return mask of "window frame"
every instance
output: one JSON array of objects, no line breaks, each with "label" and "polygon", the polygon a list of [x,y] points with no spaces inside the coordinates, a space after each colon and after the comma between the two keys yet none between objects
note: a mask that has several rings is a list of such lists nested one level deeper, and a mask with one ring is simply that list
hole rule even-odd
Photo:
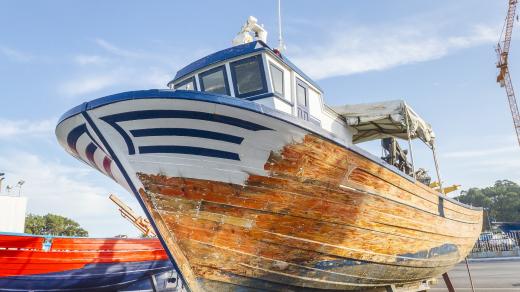
[{"label": "window frame", "polygon": [[305,91],[305,100],[306,104],[304,106],[307,108],[309,108],[309,86],[302,80],[296,77],[296,92],[295,91],[296,103],[298,105],[300,105],[298,97],[298,88],[297,86],[301,86]]},{"label": "window frame", "polygon": [[[295,96],[296,100],[295,102],[297,110],[297,116],[303,120],[310,121],[311,117],[310,112],[309,91],[309,87],[304,81],[297,77],[296,76],[295,92]],[[298,86],[300,86],[304,88],[305,96],[305,105],[301,105],[299,102],[298,93]],[[300,110],[304,113],[306,114],[306,119],[305,116],[301,117],[299,116],[299,112]]]},{"label": "window frame", "polygon": [[[234,92],[235,92],[235,97],[243,98],[248,97],[259,95],[265,93],[268,91],[265,71],[263,61],[261,53],[256,55],[252,56],[234,61],[229,63],[231,74]],[[241,94],[239,92],[236,71],[235,66],[240,64],[248,62],[254,58],[259,66],[261,82],[262,84],[262,88],[258,90],[245,93]]]},{"label": "window frame", "polygon": [[205,88],[203,78],[204,77],[218,71],[222,71],[224,78],[226,93],[225,95],[231,96],[230,91],[226,68],[225,64],[221,65],[205,71],[198,74],[198,78],[199,82],[201,88],[200,91],[205,92],[212,94],[223,94],[221,93],[217,93],[205,91]]},{"label": "window frame", "polygon": [[[273,62],[269,62],[269,69],[272,89],[274,94],[277,95],[278,95],[285,100],[287,100],[285,96],[285,72],[282,68],[278,66],[274,63]],[[282,93],[281,95],[275,91],[273,76],[272,72],[274,71],[272,69],[273,67],[278,70],[282,73]]]},{"label": "window frame", "polygon": [[[174,84],[174,89],[177,90],[179,86],[180,87],[183,86],[191,82],[193,82],[193,91],[198,91],[197,87],[197,83],[195,79],[195,76],[190,76],[192,77],[187,78],[184,80],[176,84]],[[189,90],[187,89],[180,89],[183,90]]]}]

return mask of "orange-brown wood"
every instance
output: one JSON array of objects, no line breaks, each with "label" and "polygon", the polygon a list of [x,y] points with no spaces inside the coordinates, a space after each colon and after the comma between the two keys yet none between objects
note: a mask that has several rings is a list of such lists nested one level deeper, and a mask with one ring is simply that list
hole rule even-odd
[{"label": "orange-brown wood", "polygon": [[307,135],[302,142],[288,145],[279,153],[272,153],[264,167],[269,176],[250,175],[244,186],[212,181],[188,178],[168,177],[158,174],[138,174],[145,188],[140,193],[156,224],[191,286],[195,290],[218,286],[235,285],[277,290],[310,288],[347,289],[378,287],[390,284],[403,284],[420,281],[440,275],[465,257],[472,247],[481,229],[482,212],[450,201],[431,189],[382,166],[354,152],[312,135]]}]

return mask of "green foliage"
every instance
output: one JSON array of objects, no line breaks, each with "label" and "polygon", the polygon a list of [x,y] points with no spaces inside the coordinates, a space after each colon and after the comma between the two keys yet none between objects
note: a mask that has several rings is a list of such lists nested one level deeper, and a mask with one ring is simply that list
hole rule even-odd
[{"label": "green foliage", "polygon": [[508,180],[500,180],[495,182],[494,186],[488,187],[482,189],[476,188],[471,188],[467,191],[462,191],[460,196],[456,198],[464,203],[479,207],[485,208],[491,220],[501,222],[513,222],[520,221],[520,186],[517,184]]},{"label": "green foliage", "polygon": [[85,237],[88,236],[88,232],[82,228],[80,226],[77,222],[65,217],[53,214],[41,215],[29,214],[26,216],[25,229],[25,233],[40,235],[68,236],[81,236]]}]

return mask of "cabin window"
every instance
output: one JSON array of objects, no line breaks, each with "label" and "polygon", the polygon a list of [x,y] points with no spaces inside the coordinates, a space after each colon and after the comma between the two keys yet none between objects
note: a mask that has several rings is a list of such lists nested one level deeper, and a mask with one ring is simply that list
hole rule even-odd
[{"label": "cabin window", "polygon": [[271,79],[274,93],[275,93],[283,97],[284,97],[284,75],[283,70],[271,63],[270,62],[270,67]]},{"label": "cabin window", "polygon": [[199,74],[200,78],[200,84],[202,91],[213,93],[226,95],[230,95],[228,86],[227,81],[227,75],[226,70],[224,66],[220,66]]},{"label": "cabin window", "polygon": [[195,79],[194,77],[191,77],[179,83],[174,86],[174,89],[187,90],[196,90]]},{"label": "cabin window", "polygon": [[298,112],[298,117],[305,120],[309,121],[309,111],[308,92],[308,88],[306,84],[302,81],[298,79],[297,78],[296,87],[297,104]]},{"label": "cabin window", "polygon": [[233,85],[234,83],[235,95],[238,97],[244,97],[256,95],[267,92],[267,89],[261,56],[259,55],[232,62],[230,65],[232,76],[234,80]]}]

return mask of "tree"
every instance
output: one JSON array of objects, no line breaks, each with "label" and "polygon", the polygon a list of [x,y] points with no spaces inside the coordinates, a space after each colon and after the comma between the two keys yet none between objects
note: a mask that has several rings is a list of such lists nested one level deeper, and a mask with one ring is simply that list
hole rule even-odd
[{"label": "tree", "polygon": [[26,216],[25,229],[25,233],[40,235],[68,236],[81,236],[85,237],[88,236],[88,232],[84,229],[80,227],[78,223],[68,218],[61,216],[53,214],[41,215],[29,214]]},{"label": "tree", "polygon": [[492,186],[481,189],[477,188],[471,188],[467,191],[462,191],[460,196],[456,198],[464,203],[479,207],[485,208],[489,216],[492,221],[505,222],[515,222],[520,221],[520,186],[512,181],[506,180],[499,180]]}]

